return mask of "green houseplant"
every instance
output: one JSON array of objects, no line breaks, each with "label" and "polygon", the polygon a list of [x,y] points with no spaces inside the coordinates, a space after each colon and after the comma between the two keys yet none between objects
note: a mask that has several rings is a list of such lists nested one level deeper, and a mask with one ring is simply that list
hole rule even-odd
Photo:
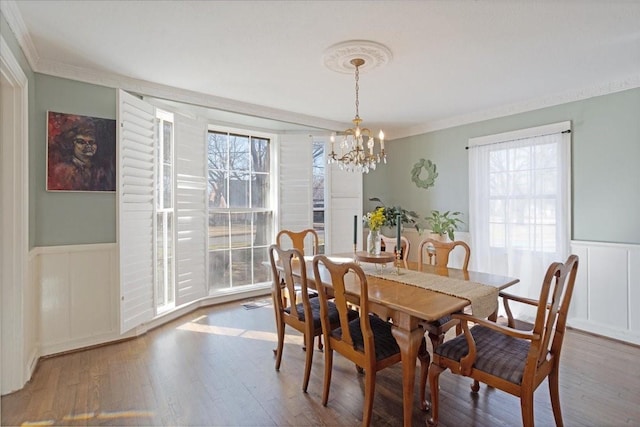
[{"label": "green houseplant", "polygon": [[382,226],[395,229],[397,216],[400,214],[401,224],[414,226],[417,231],[420,231],[420,226],[417,221],[420,217],[416,212],[405,209],[400,206],[386,206],[382,200],[376,197],[373,197],[368,200],[380,203],[380,205],[376,206],[376,209],[383,208],[384,222]]},{"label": "green houseplant", "polygon": [[425,217],[425,219],[428,223],[432,232],[441,236],[446,235],[453,241],[454,239],[454,231],[458,229],[459,225],[465,223],[457,217],[462,214],[459,212],[455,212],[447,211],[443,213],[437,210],[432,210],[430,216]]}]

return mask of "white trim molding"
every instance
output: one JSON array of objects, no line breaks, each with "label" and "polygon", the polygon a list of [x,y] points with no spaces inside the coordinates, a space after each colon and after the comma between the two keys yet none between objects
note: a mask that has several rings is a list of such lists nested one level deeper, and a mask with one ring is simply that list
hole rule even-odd
[{"label": "white trim molding", "polygon": [[577,279],[567,324],[573,328],[640,345],[640,244],[609,243],[581,241],[571,241],[571,251],[580,257]]}]

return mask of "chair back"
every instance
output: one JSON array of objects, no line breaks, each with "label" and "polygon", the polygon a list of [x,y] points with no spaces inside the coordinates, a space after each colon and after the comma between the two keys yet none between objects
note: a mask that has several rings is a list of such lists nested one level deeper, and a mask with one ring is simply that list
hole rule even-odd
[{"label": "chair back", "polygon": [[[364,356],[375,362],[375,350],[373,334],[369,319],[368,286],[365,274],[360,266],[353,262],[337,263],[332,261],[324,255],[317,255],[313,261],[313,266],[316,288],[318,292],[321,304],[321,317],[323,333],[326,338],[325,345],[329,344],[341,354],[355,354],[354,342],[349,325],[349,301],[345,282],[345,278],[348,274],[352,273],[359,284],[359,309],[361,333],[364,340]],[[331,334],[327,308],[329,297],[333,296],[333,300],[338,311],[341,330],[340,334]],[[321,274],[321,269],[325,270]]]},{"label": "chair back", "polygon": [[[282,248],[294,248],[301,252],[304,255],[316,255],[319,251],[319,237],[317,233],[314,229],[306,229],[299,231],[294,231],[285,229],[278,232],[276,239],[276,244]],[[306,247],[309,250],[305,250]]]},{"label": "chair back", "polygon": [[458,246],[463,248],[465,252],[464,260],[461,268],[463,271],[467,271],[470,257],[470,247],[463,241],[444,242],[431,238],[424,238],[419,245],[419,269],[422,270],[424,263],[432,264],[438,267],[446,268],[448,265],[451,252]]},{"label": "chair back", "polygon": [[[405,268],[409,268],[407,263],[410,251],[410,242],[405,236],[401,236],[402,259],[405,265]],[[381,239],[384,244],[386,252],[393,252],[394,248],[396,247],[397,239],[396,237],[388,237],[381,234]]]},{"label": "chair back", "polygon": [[[311,308],[308,295],[308,289],[306,270],[304,263],[304,257],[301,251],[297,249],[283,250],[277,245],[271,245],[269,248],[269,255],[272,271],[273,284],[272,285],[272,294],[274,303],[276,310],[281,312],[285,315],[290,315],[296,317],[302,322],[306,318],[310,318]],[[296,295],[298,285],[300,288],[304,312],[299,312],[296,308],[296,298],[285,298],[283,294],[285,288],[289,295]],[[295,281],[293,271],[296,266],[299,271],[300,278]],[[281,270],[277,269],[279,263]],[[288,313],[284,312],[288,309]]]},{"label": "chair back", "polygon": [[536,317],[533,329],[533,334],[538,334],[541,338],[538,342],[534,340],[530,349],[529,360],[534,356],[538,362],[530,368],[534,369],[546,361],[549,354],[556,359],[556,363],[559,358],[566,327],[566,320],[577,274],[578,260],[577,255],[571,255],[564,264],[556,262],[550,265],[545,276],[541,291]]}]

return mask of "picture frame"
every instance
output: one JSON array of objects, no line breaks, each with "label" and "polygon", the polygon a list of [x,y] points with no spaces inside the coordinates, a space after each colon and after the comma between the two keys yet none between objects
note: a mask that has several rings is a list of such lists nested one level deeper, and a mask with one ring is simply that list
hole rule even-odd
[{"label": "picture frame", "polygon": [[116,192],[116,120],[57,112],[47,111],[46,191],[54,192],[64,191],[78,192]]}]

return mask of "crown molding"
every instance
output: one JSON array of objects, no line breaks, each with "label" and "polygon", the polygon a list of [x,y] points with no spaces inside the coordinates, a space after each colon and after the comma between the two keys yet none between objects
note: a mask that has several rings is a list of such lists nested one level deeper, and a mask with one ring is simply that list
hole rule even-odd
[{"label": "crown molding", "polygon": [[9,26],[13,32],[29,64],[33,70],[36,70],[40,57],[37,51],[22,17],[15,0],[4,0],[0,2],[0,10],[4,16]]},{"label": "crown molding", "polygon": [[420,125],[399,129],[394,133],[394,139],[404,138],[477,122],[489,120],[521,113],[568,103],[627,90],[640,87],[640,72],[621,80],[604,84],[592,86],[592,87],[575,91],[569,91],[551,96],[542,97],[528,101],[463,115],[437,120]]},{"label": "crown molding", "polygon": [[70,65],[44,59],[41,59],[35,72],[108,87],[122,89],[136,94],[156,97],[214,109],[285,122],[322,129],[330,131],[344,128],[344,123],[274,108],[253,104],[193,91],[160,84],[124,76],[118,74],[98,71]]}]

